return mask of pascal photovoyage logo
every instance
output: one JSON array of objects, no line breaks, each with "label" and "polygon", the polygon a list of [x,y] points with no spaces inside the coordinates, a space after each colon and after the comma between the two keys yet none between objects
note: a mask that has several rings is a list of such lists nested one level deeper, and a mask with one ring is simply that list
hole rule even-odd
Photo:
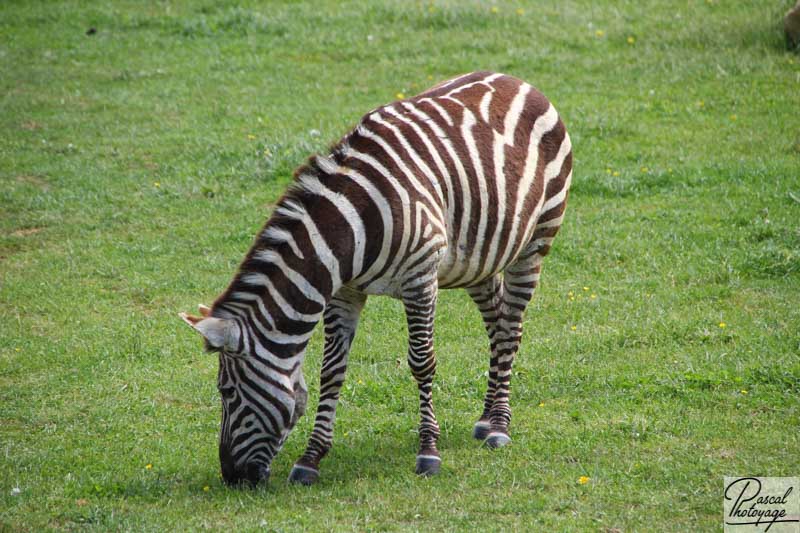
[{"label": "pascal photovoyage logo", "polygon": [[800,533],[800,477],[725,477],[723,495],[724,531],[740,533],[756,532],[785,533]]}]

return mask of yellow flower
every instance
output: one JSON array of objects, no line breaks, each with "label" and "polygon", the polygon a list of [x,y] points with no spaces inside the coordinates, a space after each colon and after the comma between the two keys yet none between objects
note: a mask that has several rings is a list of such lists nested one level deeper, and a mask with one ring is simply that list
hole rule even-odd
[{"label": "yellow flower", "polygon": [[499,8],[496,6],[492,6],[490,10],[492,13],[496,13],[495,14],[499,12]]},{"label": "yellow flower", "polygon": [[207,492],[210,491],[210,487],[206,485],[206,486],[203,487],[203,491]]},{"label": "yellow flower", "polygon": [[396,99],[401,100],[405,98],[405,96],[403,92],[399,92],[395,95],[396,97]]},{"label": "yellow flower", "polygon": [[145,467],[145,469],[150,470],[152,470],[153,466],[152,464],[148,463]]},{"label": "yellow flower", "polygon": [[579,484],[585,485],[586,484],[590,481],[590,478],[587,476],[581,476],[578,480]]},{"label": "yellow flower", "polygon": [[746,390],[741,390],[741,392],[740,390],[741,394],[746,395],[748,394],[748,391]]},{"label": "yellow flower", "polygon": [[702,108],[703,106],[704,108],[704,101],[701,100],[701,101],[696,102],[696,104],[697,106]]},{"label": "yellow flower", "polygon": [[363,383],[363,382],[360,378],[357,383],[360,385],[364,384]]},{"label": "yellow flower", "polygon": [[248,134],[247,137],[250,140],[255,140],[256,138],[256,136],[252,134]]},{"label": "yellow flower", "polygon": [[646,173],[647,173],[649,169],[647,168],[649,167],[644,166],[640,168],[641,172]]},{"label": "yellow flower", "polygon": [[429,80],[433,80],[433,76],[432,75],[428,75],[427,78]]},{"label": "yellow flower", "polygon": [[540,407],[544,407],[545,405],[545,403],[543,402],[541,402],[537,405]]},{"label": "yellow flower", "polygon": [[736,114],[732,114],[731,116],[730,114],[730,118],[732,121],[736,121],[737,120],[737,116]]},{"label": "yellow flower", "polygon": [[153,183],[154,187],[159,188],[160,188],[161,185],[160,182],[155,182]]},{"label": "yellow flower", "polygon": [[614,171],[613,173],[613,177],[614,176],[616,177],[620,175],[619,171]]},{"label": "yellow flower", "polygon": [[584,286],[583,289],[584,291],[588,291],[589,289],[588,287]]},{"label": "yellow flower", "polygon": [[576,325],[572,325],[571,328],[572,331],[576,331],[577,330],[577,326]]},{"label": "yellow flower", "polygon": [[517,14],[521,16],[524,15],[524,9],[522,8],[518,8],[516,11]]},{"label": "yellow flower", "polygon": [[596,294],[591,294],[590,298],[592,299],[596,299]]},{"label": "yellow flower", "polygon": [[595,35],[598,37],[603,37],[605,34],[604,30],[598,29],[597,31],[596,29]]},{"label": "yellow flower", "polygon": [[606,171],[607,174],[611,174],[611,172],[612,172],[610,168],[607,168]]},{"label": "yellow flower", "polygon": [[722,329],[726,328],[727,324],[724,322],[720,322],[719,325],[720,328]]},{"label": "yellow flower", "polygon": [[627,43],[632,45],[633,44],[635,43],[635,38],[633,36],[629,36],[627,39]]}]

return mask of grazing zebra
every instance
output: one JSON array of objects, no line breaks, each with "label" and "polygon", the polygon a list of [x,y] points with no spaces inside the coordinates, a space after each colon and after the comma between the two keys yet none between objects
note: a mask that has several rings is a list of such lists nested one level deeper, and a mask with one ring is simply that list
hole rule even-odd
[{"label": "grazing zebra", "polygon": [[318,479],[320,461],[331,447],[337,401],[345,377],[348,355],[367,294],[390,295],[404,302],[409,336],[408,362],[419,387],[420,420],[416,473],[437,474],[441,460],[436,444],[440,432],[432,404],[432,382],[436,366],[433,347],[434,310],[439,288],[465,288],[480,310],[490,341],[491,350],[487,393],[473,435],[493,448],[509,444],[509,379],[522,332],[523,313],[537,286],[542,262],[562,222],[571,178],[572,159],[570,138],[555,109],[541,93],[521,80],[497,73],[475,72],[446,81],[420,94],[370,111],[327,155],[316,155],[296,172],[294,182],[258,236],[229,286],[210,308],[201,305],[199,318],[181,313],[181,317],[204,337],[207,349],[219,352],[218,384],[223,410],[219,447],[222,474],[226,483],[257,482],[268,478],[271,462],[306,407],[307,391],[302,370],[306,347],[316,323],[323,319],[325,339],[316,421],[306,449],[294,466],[289,480],[309,485]]}]

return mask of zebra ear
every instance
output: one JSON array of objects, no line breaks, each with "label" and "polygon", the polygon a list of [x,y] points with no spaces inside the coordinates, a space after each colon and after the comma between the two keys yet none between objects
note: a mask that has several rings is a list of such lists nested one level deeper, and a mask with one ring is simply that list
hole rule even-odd
[{"label": "zebra ear", "polygon": [[197,317],[183,313],[179,313],[179,316],[189,325],[203,336],[213,348],[223,348],[228,337],[229,324],[227,320],[211,317]]}]

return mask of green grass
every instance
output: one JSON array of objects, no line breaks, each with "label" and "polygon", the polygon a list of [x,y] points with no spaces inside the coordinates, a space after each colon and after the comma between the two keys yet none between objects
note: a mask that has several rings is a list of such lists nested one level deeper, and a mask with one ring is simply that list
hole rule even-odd
[{"label": "green grass", "polygon": [[[514,2],[236,2],[196,2],[2,2],[0,12],[0,529],[68,529],[475,530],[719,530],[723,475],[800,475],[800,57],[784,51],[779,18],[791,2],[751,0]],[[480,69],[500,70],[531,82],[552,99],[571,131],[576,168],[567,220],[544,267],[543,282],[527,315],[526,332],[512,383],[513,446],[492,453],[468,436],[483,394],[488,345],[477,312],[462,291],[443,291],[438,312],[435,402],[442,429],[443,472],[430,481],[413,475],[417,416],[416,388],[404,361],[406,339],[401,307],[394,300],[370,299],[365,310],[339,412],[335,443],[317,486],[299,489],[284,482],[309,433],[312,417],[304,418],[275,462],[269,488],[252,491],[227,489],[219,482],[216,443],[220,407],[215,385],[216,363],[175,314],[212,301],[225,285],[299,163],[340,136],[367,110],[461,72]],[[322,339],[316,335],[308,352],[306,378],[316,385]]]}]

